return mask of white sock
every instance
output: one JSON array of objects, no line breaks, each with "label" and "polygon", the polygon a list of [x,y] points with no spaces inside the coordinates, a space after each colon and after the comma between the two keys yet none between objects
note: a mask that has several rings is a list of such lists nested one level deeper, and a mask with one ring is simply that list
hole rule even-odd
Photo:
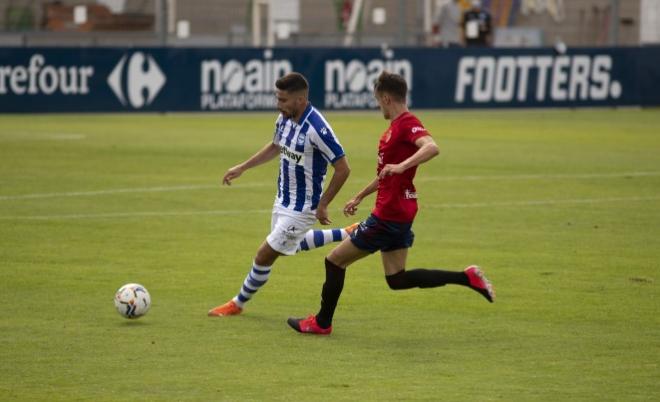
[{"label": "white sock", "polygon": [[271,272],[271,266],[259,266],[253,261],[252,267],[245,279],[241,289],[237,295],[233,299],[236,304],[243,309],[244,304],[251,299],[254,294],[267,282]]}]

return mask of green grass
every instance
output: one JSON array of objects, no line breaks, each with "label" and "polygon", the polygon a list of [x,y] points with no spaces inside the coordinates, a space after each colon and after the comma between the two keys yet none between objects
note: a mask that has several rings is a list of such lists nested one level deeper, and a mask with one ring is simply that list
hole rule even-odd
[{"label": "green grass", "polygon": [[[331,337],[302,336],[287,328],[285,318],[317,311],[326,248],[279,260],[270,280],[239,318],[207,319],[205,311],[235,295],[269,226],[276,174],[275,163],[250,170],[230,187],[218,186],[226,169],[249,156],[270,139],[275,114],[143,115],[0,115],[0,357],[0,400],[187,400],[214,401],[311,400],[344,401],[648,401],[660,399],[660,291],[660,112],[656,110],[602,110],[565,111],[419,112],[419,116],[438,141],[442,155],[420,168],[417,183],[421,207],[415,224],[416,240],[407,266],[461,269],[472,262],[483,266],[498,291],[497,303],[490,305],[475,293],[459,287],[392,292],[385,286],[379,256],[368,257],[350,268]],[[349,155],[352,175],[330,210],[336,226],[352,223],[339,208],[374,176],[377,140],[388,124],[375,112],[327,114]],[[144,283],[153,297],[152,311],[138,321],[126,321],[113,310],[113,291],[128,282]],[[374,201],[371,197],[360,211],[363,218]]]}]

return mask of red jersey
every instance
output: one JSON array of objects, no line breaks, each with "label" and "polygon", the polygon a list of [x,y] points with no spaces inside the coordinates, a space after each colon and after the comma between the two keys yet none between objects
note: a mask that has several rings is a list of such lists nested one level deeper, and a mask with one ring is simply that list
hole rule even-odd
[{"label": "red jersey", "polygon": [[[376,204],[372,214],[381,219],[398,222],[413,222],[417,209],[417,194],[413,182],[418,167],[414,166],[400,174],[395,174],[379,179],[377,193]],[[392,121],[388,129],[382,136],[379,143],[378,162],[377,173],[379,173],[386,164],[399,164],[411,156],[419,149],[414,142],[422,136],[430,135],[416,116],[409,112],[405,112]]]}]

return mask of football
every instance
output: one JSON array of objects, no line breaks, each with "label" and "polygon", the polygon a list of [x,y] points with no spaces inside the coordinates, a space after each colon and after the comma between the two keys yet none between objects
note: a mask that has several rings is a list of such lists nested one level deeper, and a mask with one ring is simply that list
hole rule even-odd
[{"label": "football", "polygon": [[151,304],[150,294],[145,287],[139,284],[129,283],[119,288],[116,293],[114,300],[115,306],[120,315],[126,318],[131,319],[139,318],[147,313]]}]

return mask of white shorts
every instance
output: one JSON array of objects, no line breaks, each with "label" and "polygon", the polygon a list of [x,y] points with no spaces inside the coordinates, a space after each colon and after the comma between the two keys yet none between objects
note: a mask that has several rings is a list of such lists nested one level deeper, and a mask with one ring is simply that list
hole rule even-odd
[{"label": "white shorts", "polygon": [[297,251],[300,243],[304,238],[307,231],[311,229],[317,220],[314,213],[302,213],[294,212],[278,206],[274,206],[271,221],[271,232],[266,239],[267,243],[276,251],[285,255],[294,255]]}]

